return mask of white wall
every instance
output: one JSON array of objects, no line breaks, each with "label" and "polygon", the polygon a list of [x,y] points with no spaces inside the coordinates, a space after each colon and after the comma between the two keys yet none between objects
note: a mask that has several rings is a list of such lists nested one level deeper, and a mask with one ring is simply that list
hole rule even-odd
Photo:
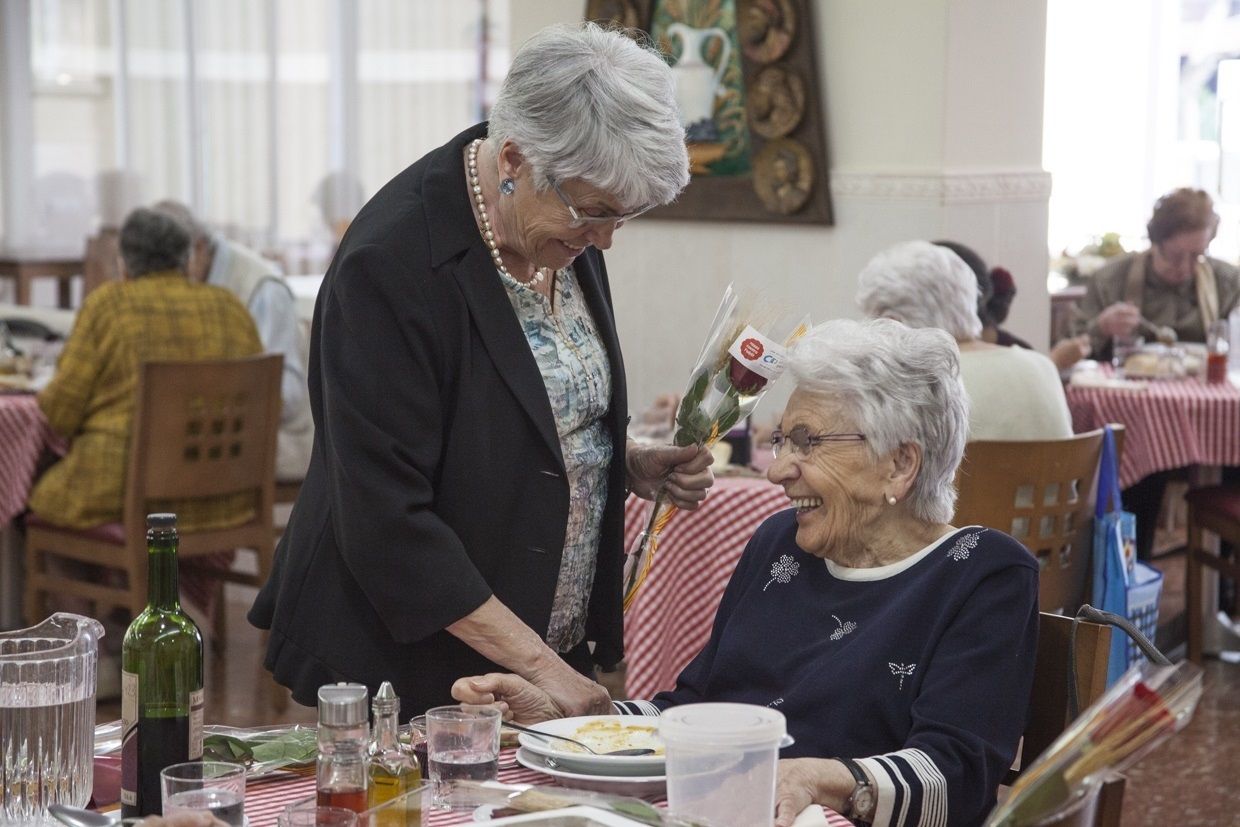
[{"label": "white wall", "polygon": [[[975,247],[990,263],[1004,265],[1014,273],[1020,293],[1007,326],[1038,345],[1046,344],[1049,310],[1045,292],[1047,176],[1041,170],[1042,100],[1046,0],[1005,3],[982,0],[834,0],[812,3],[825,108],[836,226],[820,228],[639,219],[618,233],[608,261],[634,411],[642,409],[658,392],[680,391],[724,287],[730,282],[752,284],[799,302],[816,320],[855,315],[855,275],[872,254],[890,244],[907,239],[951,237]],[[578,0],[514,0],[510,24],[513,49],[546,24],[581,19],[585,3]],[[777,413],[785,397],[774,392],[764,408]]]}]

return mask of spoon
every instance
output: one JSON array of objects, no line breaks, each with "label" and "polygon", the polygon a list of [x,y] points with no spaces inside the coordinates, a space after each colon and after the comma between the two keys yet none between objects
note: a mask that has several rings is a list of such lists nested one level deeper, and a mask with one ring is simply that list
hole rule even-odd
[{"label": "spoon", "polygon": [[508,722],[504,722],[503,726],[532,735],[544,740],[553,739],[566,741],[575,744],[593,755],[622,757],[629,756],[642,756],[655,754],[655,750],[651,748],[627,748],[600,753],[583,743],[574,739],[563,736],[555,735]]},{"label": "spoon", "polygon": [[81,808],[58,804],[50,804],[47,811],[58,820],[72,827],[115,827],[115,825],[135,825],[141,822],[141,818],[132,818],[116,821],[109,815]]}]

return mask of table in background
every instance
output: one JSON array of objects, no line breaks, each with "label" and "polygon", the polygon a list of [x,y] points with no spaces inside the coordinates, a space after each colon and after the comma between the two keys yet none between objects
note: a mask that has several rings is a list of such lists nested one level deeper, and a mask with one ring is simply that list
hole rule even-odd
[{"label": "table in background", "polygon": [[1155,472],[1190,466],[1240,466],[1240,374],[1232,372],[1229,383],[1211,385],[1198,378],[1149,381],[1140,390],[1068,385],[1066,393],[1075,432],[1080,433],[1099,428],[1108,423],[1119,423],[1125,426],[1124,448],[1120,466],[1120,487],[1128,487]]},{"label": "table in background", "polygon": [[[677,513],[662,533],[650,573],[625,618],[626,694],[632,698],[648,699],[661,690],[673,688],[679,671],[705,646],[724,589],[751,535],[766,518],[790,505],[783,489],[760,477],[719,477],[698,511]],[[630,495],[625,508],[625,547],[630,550],[645,528],[653,504]]]},{"label": "table in background", "polygon": [[0,398],[0,629],[20,628],[22,606],[20,545],[10,521],[24,510],[33,482],[37,462],[44,449],[64,447],[55,436],[32,394],[2,394]]},{"label": "table in background", "polygon": [[71,281],[74,276],[82,274],[84,269],[84,259],[80,256],[40,254],[36,252],[24,253],[11,251],[0,253],[0,278],[8,278],[14,282],[16,290],[16,304],[29,306],[32,283],[37,278],[56,278],[58,291],[58,307],[71,308]]}]

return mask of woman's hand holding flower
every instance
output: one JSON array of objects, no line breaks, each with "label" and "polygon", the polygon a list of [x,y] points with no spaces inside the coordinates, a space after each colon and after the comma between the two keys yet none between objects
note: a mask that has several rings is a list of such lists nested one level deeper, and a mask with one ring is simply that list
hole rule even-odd
[{"label": "woman's hand holding flower", "polygon": [[706,496],[707,490],[715,482],[710,466],[715,460],[708,448],[694,445],[680,447],[665,445],[643,445],[629,441],[626,453],[626,466],[630,491],[645,499],[653,500],[661,488],[677,508],[690,511],[697,509]]}]

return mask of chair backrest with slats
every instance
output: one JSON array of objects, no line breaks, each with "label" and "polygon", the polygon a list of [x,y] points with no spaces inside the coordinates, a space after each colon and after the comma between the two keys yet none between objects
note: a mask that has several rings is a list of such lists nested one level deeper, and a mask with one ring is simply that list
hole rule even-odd
[{"label": "chair backrest with slats", "polygon": [[1073,613],[1085,599],[1089,579],[1095,483],[1104,433],[1099,430],[1065,439],[1043,441],[969,442],[957,478],[959,493],[954,524],[961,525],[977,524],[1005,531],[1027,547],[1039,563],[1039,607],[1045,611]]},{"label": "chair backrest with slats", "polygon": [[258,513],[270,513],[273,500],[275,450],[280,414],[281,355],[265,355],[231,360],[144,363],[138,386],[131,441],[127,488],[127,523],[130,516],[140,517],[147,501],[214,497],[253,490]]}]

